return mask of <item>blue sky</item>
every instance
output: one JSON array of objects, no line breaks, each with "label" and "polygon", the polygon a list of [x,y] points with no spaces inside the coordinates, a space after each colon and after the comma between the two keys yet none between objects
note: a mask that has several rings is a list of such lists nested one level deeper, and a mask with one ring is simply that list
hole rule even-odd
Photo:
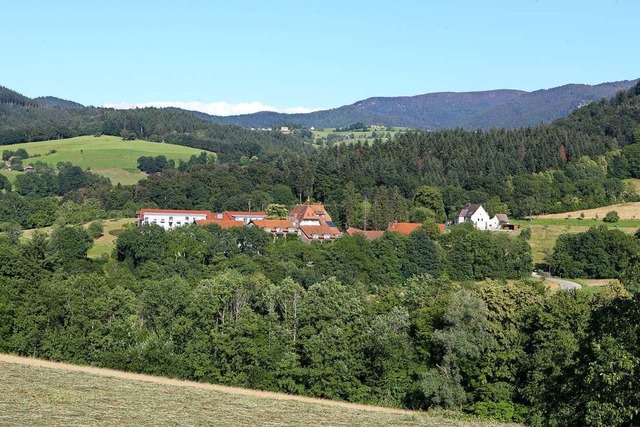
[{"label": "blue sky", "polygon": [[477,1],[456,0],[334,1],[213,1],[115,0],[99,2],[63,0],[55,1],[6,1],[0,8],[0,33],[1,47],[0,84],[31,96],[52,95],[91,105],[164,105],[178,105],[223,114],[251,112],[265,108],[286,111],[335,107],[373,96],[398,96],[444,91],[473,91],[503,88],[533,90],[571,83],[599,83],[640,77],[640,37],[637,33],[640,4],[638,0],[545,0]]}]

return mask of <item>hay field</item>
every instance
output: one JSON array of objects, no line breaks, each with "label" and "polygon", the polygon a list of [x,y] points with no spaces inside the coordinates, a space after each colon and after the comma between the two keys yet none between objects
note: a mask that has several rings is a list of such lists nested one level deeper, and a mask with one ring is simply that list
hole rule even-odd
[{"label": "hay field", "polygon": [[462,420],[453,413],[425,413],[390,409],[227,387],[132,374],[117,371],[48,362],[0,354],[0,425],[59,426],[79,425],[124,426],[152,425],[157,426],[346,426],[371,426],[488,427],[509,426],[501,423]]}]

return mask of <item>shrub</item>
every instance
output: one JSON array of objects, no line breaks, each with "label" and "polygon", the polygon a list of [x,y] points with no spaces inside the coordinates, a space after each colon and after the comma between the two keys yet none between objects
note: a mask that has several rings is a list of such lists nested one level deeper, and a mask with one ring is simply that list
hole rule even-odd
[{"label": "shrub", "polygon": [[615,211],[609,211],[603,219],[603,221],[609,223],[613,223],[618,222],[620,218],[619,217],[618,213]]}]

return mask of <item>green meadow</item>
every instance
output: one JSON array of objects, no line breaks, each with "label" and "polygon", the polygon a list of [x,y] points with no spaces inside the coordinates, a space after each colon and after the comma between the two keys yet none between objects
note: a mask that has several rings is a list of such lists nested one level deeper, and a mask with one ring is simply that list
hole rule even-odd
[{"label": "green meadow", "polygon": [[[70,162],[85,169],[89,169],[93,172],[110,178],[113,183],[134,184],[147,175],[137,170],[137,159],[142,156],[156,156],[163,155],[175,161],[181,160],[187,160],[193,155],[199,155],[203,150],[171,144],[150,142],[141,140],[125,141],[119,137],[111,136],[82,136],[75,138],[18,144],[1,147],[13,151],[21,148],[25,149],[33,157],[23,161],[24,166],[40,161],[54,166],[60,162]],[[0,171],[3,175],[8,176],[11,181],[15,181],[15,176],[21,172],[7,171]]]}]

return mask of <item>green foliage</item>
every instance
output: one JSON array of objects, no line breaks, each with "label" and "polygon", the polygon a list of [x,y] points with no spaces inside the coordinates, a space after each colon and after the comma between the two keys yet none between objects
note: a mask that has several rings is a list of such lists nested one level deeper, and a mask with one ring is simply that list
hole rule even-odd
[{"label": "green foliage", "polygon": [[267,215],[267,219],[285,219],[288,215],[289,211],[285,205],[281,204],[271,203],[266,206],[265,211]]},{"label": "green foliage", "polygon": [[591,227],[587,232],[574,234],[566,234],[560,235],[556,242],[553,252],[548,258],[549,263],[554,271],[566,277],[581,278],[617,278],[626,270],[632,266],[632,262],[640,252],[640,247],[637,241],[630,236],[619,230],[609,228],[605,226]]},{"label": "green foliage", "polygon": [[615,211],[609,211],[605,216],[603,219],[603,221],[609,223],[613,223],[618,222],[620,218],[617,212]]},{"label": "green foliage", "polygon": [[55,229],[52,233],[47,248],[48,255],[53,262],[67,264],[76,259],[85,259],[88,251],[92,244],[93,240],[86,230],[80,227],[65,226]]}]

